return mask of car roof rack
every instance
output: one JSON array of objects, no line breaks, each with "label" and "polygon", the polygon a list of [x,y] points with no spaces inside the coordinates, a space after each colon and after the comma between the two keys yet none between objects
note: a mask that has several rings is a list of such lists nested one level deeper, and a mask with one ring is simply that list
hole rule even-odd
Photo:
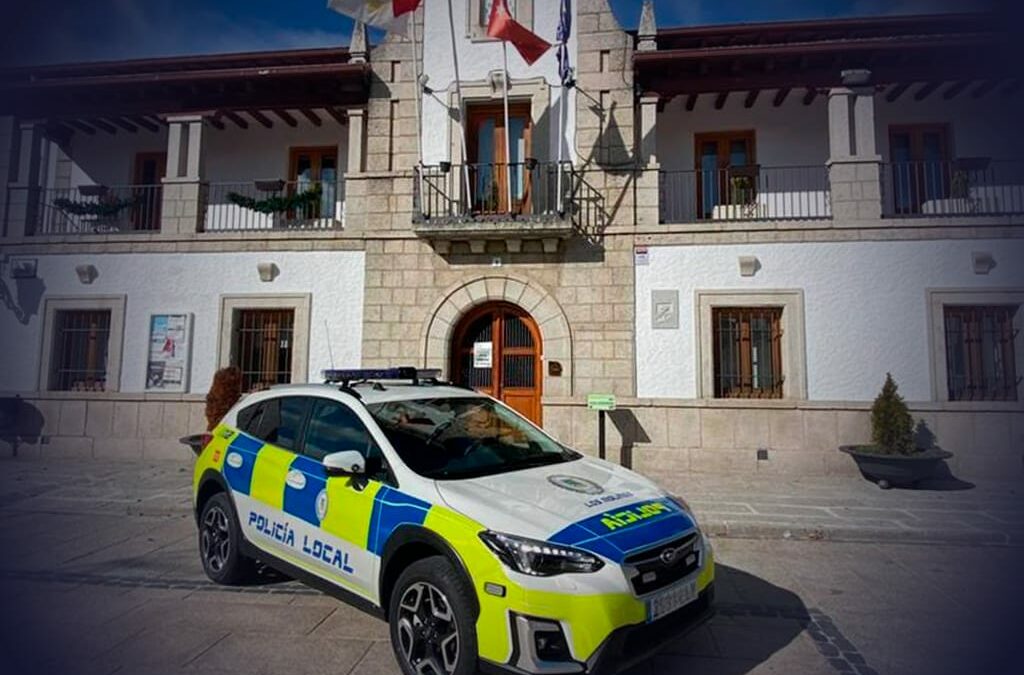
[{"label": "car roof rack", "polygon": [[339,384],[344,388],[348,389],[355,383],[374,381],[409,382],[414,386],[423,385],[437,385],[446,384],[439,380],[441,372],[439,369],[418,369],[414,367],[402,367],[379,369],[331,369],[323,371],[323,377],[326,384]]}]

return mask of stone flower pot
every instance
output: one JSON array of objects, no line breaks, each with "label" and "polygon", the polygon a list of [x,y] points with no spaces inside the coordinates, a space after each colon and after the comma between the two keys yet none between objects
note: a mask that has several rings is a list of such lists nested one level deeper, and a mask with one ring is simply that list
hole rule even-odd
[{"label": "stone flower pot", "polygon": [[952,453],[936,448],[919,451],[909,455],[880,453],[874,445],[841,445],[839,450],[851,456],[864,476],[878,484],[880,488],[887,489],[892,486],[914,486],[918,483],[933,476],[943,461],[952,457]]}]

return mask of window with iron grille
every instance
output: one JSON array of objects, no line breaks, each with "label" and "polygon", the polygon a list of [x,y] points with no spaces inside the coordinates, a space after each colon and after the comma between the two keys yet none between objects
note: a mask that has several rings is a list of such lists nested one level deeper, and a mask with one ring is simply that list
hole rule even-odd
[{"label": "window with iron grille", "polygon": [[720,307],[712,309],[714,364],[714,397],[719,398],[783,398],[782,347],[782,307],[757,307],[751,308]]},{"label": "window with iron grille", "polygon": [[49,389],[57,391],[106,391],[111,317],[111,310],[57,310],[55,314]]},{"label": "window with iron grille", "polygon": [[989,306],[944,306],[948,395],[950,401],[1016,401],[1019,381],[1016,368],[1014,316],[1018,310],[1018,305],[993,305]]},{"label": "window with iron grille", "polygon": [[242,391],[254,391],[264,389],[276,384],[286,384],[291,382],[292,370],[294,322],[294,309],[241,309],[234,312],[232,332],[232,365],[239,367],[242,373]]}]

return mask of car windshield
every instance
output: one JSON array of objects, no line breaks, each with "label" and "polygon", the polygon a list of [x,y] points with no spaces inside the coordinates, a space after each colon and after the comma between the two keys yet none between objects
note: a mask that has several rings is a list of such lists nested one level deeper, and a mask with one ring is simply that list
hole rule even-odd
[{"label": "car windshield", "polygon": [[409,400],[372,404],[367,407],[407,466],[420,475],[437,480],[454,480],[498,474],[533,467],[563,463],[578,459],[581,455],[561,445],[535,428],[505,406],[489,398],[467,397]]}]

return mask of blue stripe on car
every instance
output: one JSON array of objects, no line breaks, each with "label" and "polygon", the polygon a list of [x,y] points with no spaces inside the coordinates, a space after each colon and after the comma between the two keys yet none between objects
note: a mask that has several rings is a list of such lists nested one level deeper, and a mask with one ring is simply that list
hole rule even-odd
[{"label": "blue stripe on car", "polygon": [[[604,512],[568,526],[549,538],[549,542],[575,547],[604,557],[616,563],[622,563],[625,557],[637,551],[652,547],[676,538],[694,527],[694,521],[675,504],[668,499],[634,503],[613,512]],[[631,511],[645,505],[659,502],[670,508],[666,512],[610,530],[603,521],[623,511]]]},{"label": "blue stripe on car", "polygon": [[[232,441],[227,450],[227,454],[223,467],[223,474],[225,479],[234,491],[247,495],[250,494],[253,471],[257,456],[264,443],[259,440],[239,432]],[[242,458],[242,464],[238,467],[232,467],[230,461],[232,453],[236,454]]]},{"label": "blue stripe on car", "polygon": [[283,508],[285,512],[315,526],[320,526],[320,519],[317,514],[316,503],[320,493],[326,486],[326,472],[322,464],[304,456],[299,455],[294,458],[290,465],[289,470],[297,470],[303,473],[306,478],[305,486],[301,489],[296,489],[285,483],[285,489],[283,499]]},{"label": "blue stripe on car", "polygon": [[384,546],[395,529],[404,524],[422,525],[431,506],[428,502],[416,498],[387,486],[382,486],[376,496],[370,522],[367,547],[370,552],[379,556],[383,554]]}]

